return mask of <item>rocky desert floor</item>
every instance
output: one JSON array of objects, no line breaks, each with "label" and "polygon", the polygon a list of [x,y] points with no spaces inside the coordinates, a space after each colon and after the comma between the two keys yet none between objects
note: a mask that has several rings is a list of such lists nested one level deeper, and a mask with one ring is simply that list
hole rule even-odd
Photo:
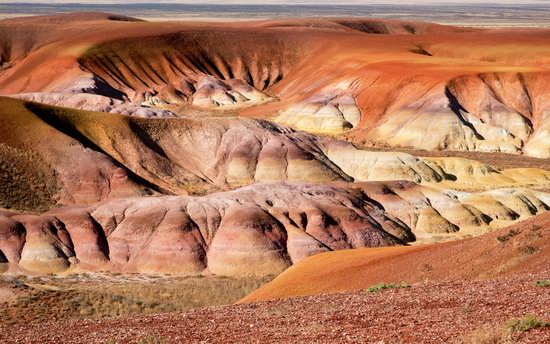
[{"label": "rocky desert floor", "polygon": [[417,283],[410,285],[401,285],[397,288],[371,291],[367,288],[353,292],[320,295],[229,306],[203,308],[184,312],[94,320],[51,321],[42,323],[22,324],[12,326],[0,325],[0,340],[4,343],[254,343],[333,343],[338,342],[367,343],[547,343],[550,339],[550,326],[547,321],[550,317],[550,286],[544,284],[549,283],[550,272],[546,271],[536,274],[526,274],[513,277],[474,281],[448,281]]}]

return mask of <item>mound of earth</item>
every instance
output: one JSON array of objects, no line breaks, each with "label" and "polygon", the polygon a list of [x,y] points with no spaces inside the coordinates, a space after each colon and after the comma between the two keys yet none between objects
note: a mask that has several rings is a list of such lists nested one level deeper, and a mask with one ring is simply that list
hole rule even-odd
[{"label": "mound of earth", "polygon": [[402,181],[372,182],[349,184],[343,187],[358,188],[369,198],[381,205],[387,214],[393,216],[407,225],[415,235],[417,243],[439,241],[461,238],[484,233],[488,231],[500,228],[545,212],[549,209],[550,197],[548,193],[533,191],[525,189],[501,189],[471,193],[435,188]]},{"label": "mound of earth", "polygon": [[[224,190],[258,182],[289,181],[303,181],[307,182],[407,180],[458,189],[516,188],[532,186],[545,187],[550,183],[550,172],[539,169],[498,170],[490,166],[469,160],[420,158],[404,153],[363,151],[346,142],[300,132],[261,120],[237,118],[165,118],[161,120],[123,116],[116,114],[89,112],[48,106],[0,97],[0,114],[3,124],[0,134],[0,143],[24,154],[30,154],[42,163],[38,172],[56,179],[58,185],[48,193],[50,204],[89,204],[105,199],[158,193],[171,194],[201,194],[215,190]],[[17,179],[16,172],[3,171],[6,179]],[[27,210],[15,204],[14,209]]]},{"label": "mound of earth", "polygon": [[[3,148],[2,161],[9,165],[1,170],[3,180],[9,181],[5,185],[10,187],[6,193],[2,193],[2,203],[14,209],[39,211],[57,204],[88,204],[107,198],[145,195],[154,193],[154,186],[149,186],[138,177],[88,142],[80,143],[78,138],[73,138],[70,132],[50,126],[26,107],[24,102],[0,97],[0,116],[2,124],[0,131],[0,142]],[[26,182],[32,182],[34,187],[19,187],[14,183],[23,177],[22,170],[36,174],[36,178],[29,178]],[[35,209],[31,209],[23,203],[27,200],[32,202],[40,200],[41,205]],[[44,190],[39,193],[32,189],[42,185]]]},{"label": "mound of earth", "polygon": [[550,214],[546,213],[503,229],[473,238],[437,244],[407,247],[364,249],[325,253],[311,257],[288,269],[270,283],[244,298],[241,302],[249,302],[295,296],[347,291],[364,288],[379,283],[421,282],[426,280],[437,281],[448,279],[453,280],[461,280],[484,279],[497,276],[506,276],[547,271],[550,258],[549,238],[550,234]]},{"label": "mound of earth", "polygon": [[203,193],[213,187],[220,189],[239,186],[261,181],[275,181],[294,180],[316,182],[340,180],[349,181],[354,179],[345,173],[323,152],[322,139],[263,121],[231,118],[185,119],[165,119],[161,121],[122,116],[115,114],[85,112],[63,108],[58,108],[2,98],[0,113],[3,124],[0,134],[0,141],[5,145],[24,152],[31,152],[40,158],[55,171],[59,186],[58,204],[87,204],[108,198],[141,195],[155,191],[172,194]]},{"label": "mound of earth", "polygon": [[513,153],[545,158],[550,156],[549,132],[550,94],[548,87],[550,72],[546,57],[550,51],[549,30],[468,29],[405,21],[328,19],[320,20],[288,20],[235,23],[147,23],[101,13],[29,18],[0,21],[0,63],[0,93],[37,100],[50,104],[72,106],[95,111],[110,111],[140,116],[185,115],[186,110],[177,111],[180,104],[216,110],[236,109],[240,115],[274,119],[283,124],[310,131],[345,135],[349,139],[393,146],[433,150],[442,149]]},{"label": "mound of earth", "polygon": [[414,240],[414,236],[406,225],[390,216],[386,216],[381,208],[357,190],[313,185],[283,184],[257,184],[243,189],[200,197],[183,196],[116,199],[85,207],[71,207],[56,209],[40,215],[33,215],[5,212],[0,215],[0,256],[7,260],[12,270],[36,273],[53,273],[68,270],[106,270],[127,272],[197,274],[206,271],[221,275],[267,275],[279,273],[291,265],[313,254],[326,251],[361,247],[395,245]]},{"label": "mound of earth", "polygon": [[382,182],[350,183],[338,182],[321,185],[298,183],[259,183],[233,191],[200,197],[172,196],[115,199],[88,206],[63,207],[38,215],[4,212],[0,217],[1,225],[0,253],[11,270],[36,273],[91,270],[102,270],[130,272],[195,274],[207,272],[222,275],[266,275],[279,273],[291,265],[320,252],[356,248],[400,245],[410,242],[429,242],[455,239],[483,233],[546,211],[550,194],[505,189],[475,194],[458,193],[420,186],[411,182]]}]

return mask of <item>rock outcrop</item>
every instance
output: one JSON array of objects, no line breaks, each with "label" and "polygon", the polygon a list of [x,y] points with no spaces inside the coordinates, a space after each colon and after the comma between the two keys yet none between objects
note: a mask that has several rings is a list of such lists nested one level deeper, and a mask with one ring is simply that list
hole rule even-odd
[{"label": "rock outcrop", "polygon": [[423,187],[411,182],[383,182],[349,183],[338,182],[327,185],[318,185],[299,183],[261,183],[232,191],[199,197],[183,196],[167,196],[115,199],[88,206],[61,207],[39,215],[4,212],[0,213],[0,251],[10,265],[10,270],[38,273],[96,270],[155,273],[199,274],[205,272],[228,276],[276,274],[311,255],[332,250],[398,245],[413,241],[432,242],[480,234],[533,216],[549,209],[550,195],[545,193],[513,190],[500,190],[474,194],[460,193]]},{"label": "rock outcrop", "polygon": [[430,242],[481,234],[491,229],[500,228],[545,212],[550,209],[550,197],[548,193],[522,189],[501,189],[479,192],[468,192],[448,190],[419,185],[411,182],[395,181],[393,182],[380,182],[354,183],[353,186],[361,189],[371,199],[382,205],[386,213],[400,220],[410,228],[415,235],[418,241]]},{"label": "rock outcrop", "polygon": [[[203,194],[210,191],[230,189],[258,182],[297,181],[320,183],[335,181],[373,181],[406,180],[424,184],[440,184],[445,187],[464,189],[489,189],[497,187],[547,186],[550,182],[550,172],[538,169],[519,169],[498,171],[490,166],[471,160],[448,158],[420,158],[404,153],[363,151],[344,141],[319,137],[261,120],[236,118],[138,118],[106,113],[89,112],[59,108],[5,98],[0,100],[0,115],[3,125],[0,135],[1,143],[18,154],[30,154],[34,160],[41,161],[35,169],[51,180],[58,179],[54,204],[90,204],[106,199],[159,193],[170,194]],[[6,169],[6,180],[12,180],[18,174],[17,169]]]},{"label": "rock outcrop", "polygon": [[501,31],[438,26],[433,24],[374,20],[295,20],[224,24],[171,23],[167,24],[112,20],[108,15],[95,14],[91,16],[60,16],[0,21],[0,60],[9,67],[0,72],[0,94],[15,95],[52,104],[141,116],[185,116],[188,107],[205,108],[213,111],[230,109],[242,115],[272,119],[300,130],[344,135],[352,140],[433,150],[467,150],[521,154],[544,158],[550,156],[548,129],[550,66],[546,58],[550,50],[550,37],[545,30]]},{"label": "rock outcrop", "polygon": [[198,274],[206,270],[214,274],[234,276],[245,275],[266,275],[279,273],[290,265],[319,252],[351,248],[402,244],[414,238],[408,227],[390,216],[386,216],[381,208],[363,195],[350,189],[302,184],[260,184],[229,192],[200,197],[181,196],[119,199],[88,206],[60,208],[40,215],[21,214],[10,212],[0,213],[0,250],[13,270],[37,273],[88,270],[103,270],[152,273]]},{"label": "rock outcrop", "polygon": [[355,127],[359,124],[361,117],[361,113],[352,94],[346,88],[350,85],[344,85],[339,89],[324,90],[301,103],[293,105],[279,113],[274,119],[276,122],[302,130],[311,132],[334,133],[340,133]]},{"label": "rock outcrop", "polygon": [[196,91],[192,94],[192,105],[208,108],[236,108],[244,106],[258,105],[266,102],[272,99],[272,98],[250,85],[246,81],[239,79],[219,80],[211,76],[202,76],[193,87]]},{"label": "rock outcrop", "polygon": [[61,92],[59,93],[40,93],[20,94],[14,95],[15,98],[56,106],[99,112],[103,112],[133,116],[146,118],[157,117],[162,118],[177,117],[177,115],[170,111],[165,109],[151,108],[150,106],[136,105],[132,103],[99,95],[87,93],[69,93]]}]

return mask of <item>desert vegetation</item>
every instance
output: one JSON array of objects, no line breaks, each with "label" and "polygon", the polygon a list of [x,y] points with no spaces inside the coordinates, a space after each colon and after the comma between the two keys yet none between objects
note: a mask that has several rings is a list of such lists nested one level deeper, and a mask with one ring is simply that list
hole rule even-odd
[{"label": "desert vegetation", "polygon": [[209,306],[215,306],[233,303],[269,281],[272,277],[256,278],[252,277],[234,278],[221,277],[148,275],[98,274],[81,274],[67,277],[44,276],[40,277],[0,277],[1,289],[10,291],[16,296],[10,300],[3,300],[0,312],[0,323],[6,325],[36,323],[74,319],[94,319],[180,311]]},{"label": "desert vegetation", "polygon": [[486,325],[473,331],[467,335],[463,337],[463,344],[512,344],[517,342],[518,335],[532,330],[545,328],[550,326],[550,323],[540,317],[532,315],[527,315],[519,318],[511,318],[504,324],[497,326]]},{"label": "desert vegetation", "polygon": [[506,328],[511,332],[525,332],[529,331],[533,329],[549,327],[550,326],[550,322],[545,320],[540,317],[532,315],[527,315],[520,318],[514,318],[509,320],[506,324]]},{"label": "desert vegetation", "polygon": [[520,232],[516,231],[518,230],[512,229],[503,235],[497,236],[497,240],[502,243],[504,243],[506,242],[515,236]]},{"label": "desert vegetation", "polygon": [[536,281],[534,285],[537,287],[550,287],[550,279],[546,279],[548,280],[544,280]]},{"label": "desert vegetation", "polygon": [[383,290],[390,289],[409,288],[412,286],[411,285],[405,282],[403,282],[399,284],[389,283],[381,283],[370,286],[366,289],[365,288],[365,292],[370,293],[378,292]]}]

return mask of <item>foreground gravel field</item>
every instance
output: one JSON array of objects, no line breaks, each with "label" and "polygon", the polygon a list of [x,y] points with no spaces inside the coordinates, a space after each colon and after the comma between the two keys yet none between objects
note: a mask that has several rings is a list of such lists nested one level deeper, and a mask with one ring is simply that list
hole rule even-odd
[{"label": "foreground gravel field", "polygon": [[126,318],[45,323],[25,326],[0,326],[0,342],[6,343],[237,343],[303,342],[312,343],[344,342],[371,343],[474,343],[482,337],[498,337],[509,342],[530,343],[550,343],[550,327],[535,329],[525,332],[510,332],[504,328],[510,319],[533,315],[542,320],[550,321],[550,287],[536,287],[534,282],[550,278],[550,273],[477,281],[422,283],[405,288],[383,290],[371,293],[361,290],[355,292],[280,300],[249,304],[199,309],[188,312]]}]

